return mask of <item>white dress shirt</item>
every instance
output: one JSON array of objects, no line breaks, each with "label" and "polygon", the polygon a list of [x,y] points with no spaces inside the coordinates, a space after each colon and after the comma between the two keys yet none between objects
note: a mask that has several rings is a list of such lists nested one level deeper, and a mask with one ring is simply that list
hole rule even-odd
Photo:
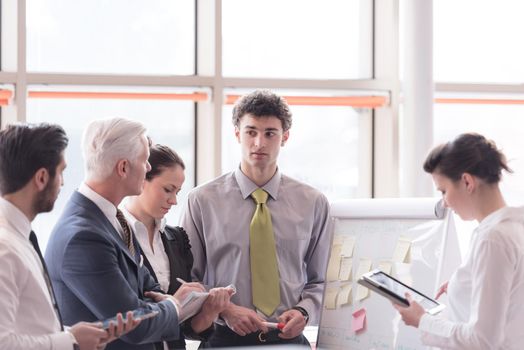
[{"label": "white dress shirt", "polygon": [[82,182],[77,191],[95,203],[95,204],[104,214],[113,226],[121,236],[123,238],[124,233],[122,227],[118,221],[116,216],[117,212],[117,209],[114,204],[93,190],[84,182]]},{"label": "white dress shirt", "polygon": [[515,208],[505,207],[494,212],[481,221],[473,234],[469,253],[465,261],[453,275],[448,285],[449,320],[441,317],[426,314],[422,317],[419,327],[424,332],[422,338],[425,344],[444,348],[459,349],[524,349],[524,343],[524,275],[524,208]]},{"label": "white dress shirt", "polygon": [[0,274],[0,342],[2,349],[17,350],[37,349],[42,350],[73,350],[74,337],[70,333],[61,331],[60,324],[55,312],[44,276],[43,267],[41,262],[29,239],[31,224],[25,215],[11,203],[0,197],[0,259],[1,263]]},{"label": "white dress shirt", "polygon": [[165,293],[168,290],[170,281],[170,270],[169,259],[164,247],[160,234],[160,232],[164,230],[166,223],[166,219],[156,220],[155,233],[153,239],[153,249],[149,241],[149,236],[147,228],[142,222],[138,220],[124,207],[122,210],[140,245],[140,248],[147,258],[153,269],[161,288]]}]

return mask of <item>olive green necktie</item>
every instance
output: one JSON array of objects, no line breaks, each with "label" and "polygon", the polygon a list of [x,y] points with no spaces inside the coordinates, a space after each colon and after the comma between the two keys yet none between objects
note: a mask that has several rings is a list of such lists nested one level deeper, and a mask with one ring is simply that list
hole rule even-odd
[{"label": "olive green necktie", "polygon": [[280,296],[279,275],[277,262],[275,241],[271,219],[271,215],[266,204],[268,193],[259,188],[250,195],[255,201],[257,206],[250,225],[250,256],[252,287],[253,305],[267,316],[271,315],[280,303]]}]

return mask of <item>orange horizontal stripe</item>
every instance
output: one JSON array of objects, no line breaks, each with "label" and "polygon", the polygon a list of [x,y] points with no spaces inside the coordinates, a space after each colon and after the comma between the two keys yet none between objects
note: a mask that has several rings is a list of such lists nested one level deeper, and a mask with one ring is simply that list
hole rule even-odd
[{"label": "orange horizontal stripe", "polygon": [[29,91],[27,95],[31,98],[68,99],[134,99],[173,100],[204,101],[208,99],[208,94],[203,92],[185,93],[144,93],[122,92],[84,92],[76,91],[72,92],[58,91]]},{"label": "orange horizontal stripe", "polygon": [[[387,98],[383,96],[282,96],[285,98],[289,105],[307,105],[330,106],[345,106],[369,108],[376,108],[385,106],[387,102]],[[227,95],[225,101],[226,104],[233,104],[242,96],[238,95]]]},{"label": "orange horizontal stripe", "polygon": [[9,100],[7,99],[0,99],[0,106],[7,106],[9,104]]},{"label": "orange horizontal stripe", "polygon": [[436,98],[434,103],[451,104],[480,104],[503,105],[524,105],[524,99],[482,99],[468,98],[470,99],[464,98]]}]

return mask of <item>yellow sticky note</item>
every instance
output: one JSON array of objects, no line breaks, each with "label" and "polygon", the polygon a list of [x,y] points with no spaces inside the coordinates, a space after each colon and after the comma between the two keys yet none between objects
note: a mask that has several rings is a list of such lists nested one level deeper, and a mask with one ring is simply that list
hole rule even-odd
[{"label": "yellow sticky note", "polygon": [[335,234],[333,238],[333,242],[332,245],[334,246],[338,245],[342,245],[344,240],[344,236],[340,234]]},{"label": "yellow sticky note", "polygon": [[[363,258],[365,259],[360,259],[356,277],[359,278],[364,274],[370,271],[372,265],[372,261],[369,259]],[[356,300],[361,301],[369,296],[369,289],[361,285],[357,286]]]},{"label": "yellow sticky note", "polygon": [[324,304],[326,309],[336,309],[337,306],[336,301],[337,301],[338,289],[333,287],[327,287],[325,294],[325,299]]},{"label": "yellow sticky note", "polygon": [[351,236],[346,236],[343,241],[342,246],[341,255],[345,257],[352,257],[353,255],[354,248],[355,244],[355,237]]},{"label": "yellow sticky note", "polygon": [[410,252],[411,246],[411,242],[410,240],[406,238],[400,237],[397,242],[394,253],[393,254],[393,259],[392,257],[393,262],[402,263],[410,263],[411,261],[411,256]]},{"label": "yellow sticky note", "polygon": [[340,259],[341,261],[340,253],[342,246],[340,245],[336,245],[332,247],[332,249],[330,259],[328,263],[328,268],[326,277],[327,281],[334,281],[338,280],[339,276],[340,266]]},{"label": "yellow sticky note", "polygon": [[340,289],[337,299],[337,306],[338,308],[342,306],[343,305],[351,305],[352,303],[352,295],[351,290],[352,292],[352,286],[351,284],[347,284]]},{"label": "yellow sticky note", "polygon": [[359,278],[364,274],[370,271],[371,270],[372,262],[371,260],[366,258],[361,258],[363,259],[360,259],[356,277]]},{"label": "yellow sticky note", "polygon": [[361,301],[368,297],[370,294],[370,292],[368,288],[363,286],[359,284],[357,287],[357,292],[356,299],[359,301]]},{"label": "yellow sticky note", "polygon": [[342,257],[340,265],[339,280],[344,281],[349,281],[351,280],[352,270],[352,258],[350,258]]},{"label": "yellow sticky note", "polygon": [[382,261],[380,262],[379,263],[378,268],[382,271],[388,274],[391,274],[392,268],[392,263],[388,261]]}]

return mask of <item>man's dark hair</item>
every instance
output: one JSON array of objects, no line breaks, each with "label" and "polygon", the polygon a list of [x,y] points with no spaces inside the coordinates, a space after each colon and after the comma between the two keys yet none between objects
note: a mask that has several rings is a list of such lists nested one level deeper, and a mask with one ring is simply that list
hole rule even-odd
[{"label": "man's dark hair", "polygon": [[281,121],[283,130],[285,132],[291,128],[292,122],[292,115],[285,99],[268,90],[257,90],[240,98],[235,105],[233,109],[233,114],[232,121],[234,126],[238,128],[240,124],[240,120],[244,115],[249,114],[253,115],[255,117],[276,117]]},{"label": "man's dark hair", "polygon": [[151,166],[151,170],[146,174],[146,180],[150,181],[161,174],[164,169],[179,165],[185,171],[185,165],[183,161],[177,153],[169,147],[164,145],[157,144],[150,147],[150,155],[148,160]]},{"label": "man's dark hair", "polygon": [[56,169],[61,160],[62,154],[68,143],[68,139],[63,128],[57,125],[43,123],[41,124],[18,124],[10,125],[4,130],[0,131],[0,194],[4,195],[16,192],[25,186],[39,169],[44,168],[49,172],[51,179],[56,175]]}]

